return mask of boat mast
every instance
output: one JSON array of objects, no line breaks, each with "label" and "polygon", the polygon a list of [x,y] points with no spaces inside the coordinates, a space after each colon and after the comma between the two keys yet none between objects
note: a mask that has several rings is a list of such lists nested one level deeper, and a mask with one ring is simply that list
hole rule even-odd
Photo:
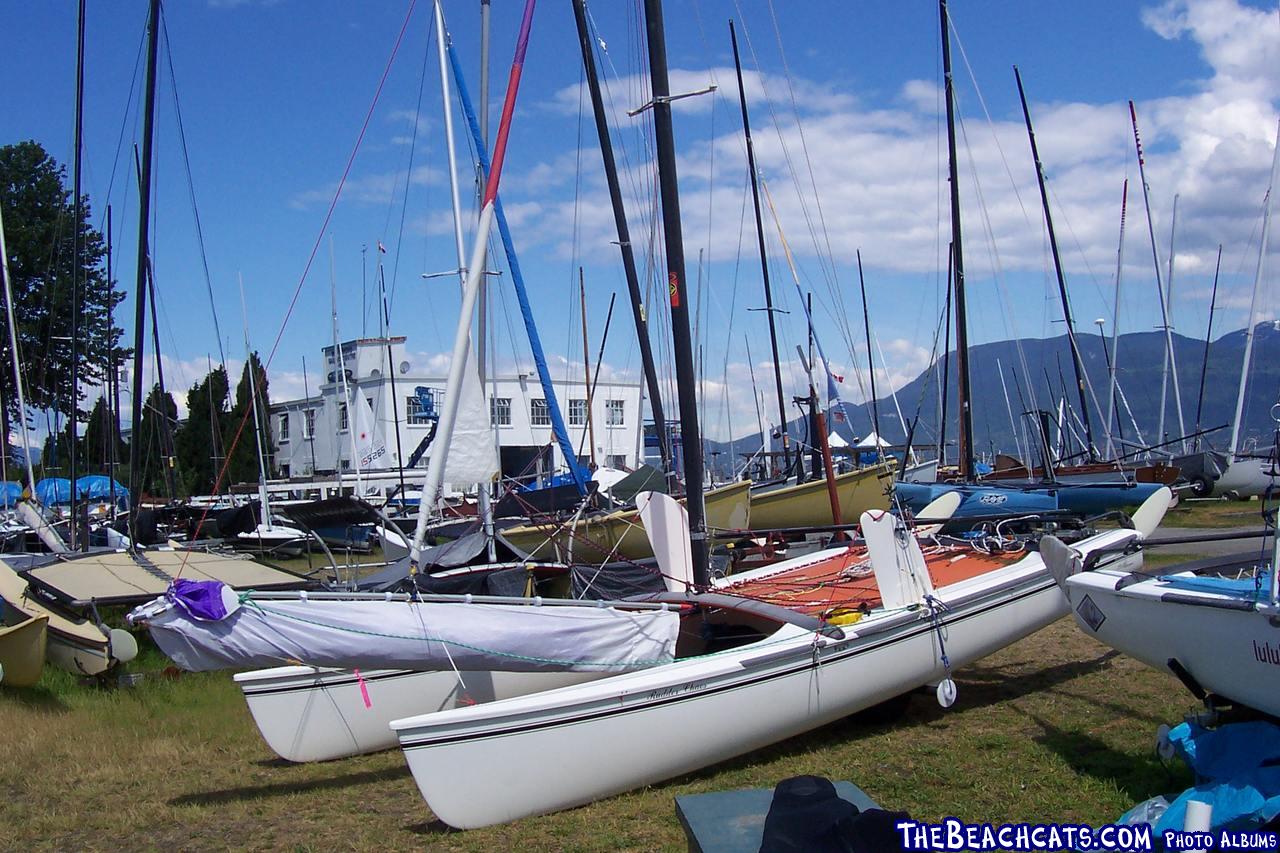
[{"label": "boat mast", "polygon": [[1254,339],[1254,320],[1257,308],[1258,297],[1265,268],[1265,262],[1268,246],[1269,226],[1273,193],[1280,168],[1280,123],[1278,123],[1276,143],[1268,186],[1265,198],[1259,255],[1250,306],[1245,331],[1246,340],[1241,369],[1241,374],[1229,449],[1233,455],[1238,453],[1248,372]]},{"label": "boat mast", "polygon": [[402,448],[400,424],[398,410],[398,395],[395,376],[397,371],[393,359],[390,329],[389,307],[386,294],[384,268],[380,251],[377,265],[379,294],[382,314],[382,329],[387,361],[387,368],[390,385],[397,464],[398,483],[402,499],[407,493],[404,475],[404,460]]},{"label": "boat mast", "polygon": [[1198,393],[1196,417],[1194,429],[1196,436],[1192,450],[1198,451],[1201,439],[1200,433],[1203,398],[1212,333],[1214,313],[1216,305],[1216,295],[1218,287],[1222,249],[1221,243],[1218,248],[1206,334],[1205,344],[1202,361],[1202,368]]},{"label": "boat mast", "polygon": [[574,0],[573,5],[584,66],[615,223],[641,358],[664,473],[672,475],[674,471],[670,443],[662,402],[660,380],[655,365],[644,306],[615,158],[585,12],[585,0]]},{"label": "boat mast", "polygon": [[1082,419],[1086,434],[1088,459],[1092,461],[1097,461],[1097,452],[1086,395],[1086,379],[1067,292],[1066,283],[1052,219],[1043,166],[1040,157],[1022,81],[1019,70],[1015,65],[1014,71],[1036,172],[1055,270],[1068,341],[1071,352]]},{"label": "boat mast", "polygon": [[71,288],[71,330],[70,401],[68,431],[69,443],[70,517],[70,547],[74,551],[88,544],[82,541],[77,499],[78,463],[78,378],[82,210],[81,199],[81,175],[83,139],[84,47],[85,35],[85,0],[79,0],[77,28],[75,118],[73,164],[73,242]]},{"label": "boat mast", "polygon": [[[1115,285],[1111,354],[1108,359],[1109,388],[1108,397],[1108,411],[1106,425],[1107,458],[1115,459],[1112,429],[1113,419],[1118,428],[1121,422],[1116,411],[1117,376],[1118,364],[1118,335],[1121,287],[1122,279],[1128,182],[1127,177],[1123,183],[1121,214]],[[1121,439],[1124,432],[1121,427]],[[1106,351],[1104,339],[1104,355]]]},{"label": "boat mast", "polygon": [[[114,343],[114,306],[109,302],[107,311],[108,369],[107,389],[111,396],[111,409],[107,426],[108,442],[106,457],[108,470],[112,520],[118,516],[116,475],[117,457],[119,439],[119,373],[115,358],[116,350]],[[106,208],[106,268],[108,288],[114,286],[113,261],[112,208],[109,203]]]},{"label": "boat mast", "polygon": [[[23,379],[20,365],[19,342],[17,332],[8,254],[5,239],[2,204],[0,207],[0,263],[4,281],[11,359],[19,405],[20,429],[30,495],[35,496],[35,483],[27,424],[27,412]],[[5,439],[7,446],[7,435]]]},{"label": "boat mast", "polygon": [[[449,83],[449,74],[446,47],[447,34],[440,0],[433,3],[437,34],[437,49],[440,73],[446,144],[449,167],[450,186],[460,286],[465,289],[468,273],[462,226],[462,218],[453,125],[452,100]],[[489,395],[485,392],[485,350],[487,239],[487,233],[480,236],[486,251],[480,257],[477,330],[476,341],[476,366],[482,397],[487,400]],[[496,561],[491,497],[488,484],[478,484],[477,504],[482,528],[487,542],[488,558]],[[451,430],[445,436],[447,441],[451,434]]]},{"label": "boat mast", "polygon": [[773,304],[758,185],[758,176],[750,127],[748,111],[735,28],[732,19],[729,23],[733,51],[750,176],[765,299],[769,328],[776,392],[781,429],[784,470],[789,472],[791,467],[789,437],[787,426],[786,407],[782,381]]},{"label": "boat mast", "polygon": [[950,194],[951,201],[953,273],[954,278],[958,392],[959,402],[959,431],[958,435],[959,473],[964,481],[972,482],[975,476],[967,322],[958,175],[958,163],[956,139],[953,72],[952,71],[947,0],[940,0],[940,14],[947,117]]},{"label": "boat mast", "polygon": [[589,465],[595,463],[596,444],[592,412],[593,408],[593,385],[591,377],[591,365],[589,351],[588,329],[586,311],[585,288],[583,267],[579,266],[579,273],[580,309],[582,333],[584,377],[586,404],[586,423],[589,439],[588,457]]},{"label": "boat mast", "polygon": [[703,589],[710,585],[703,486],[703,463],[690,326],[674,141],[663,17],[661,0],[644,0],[653,113],[668,279],[668,291],[679,406],[687,504],[689,519],[694,584]]},{"label": "boat mast", "polygon": [[133,547],[137,548],[137,515],[141,505],[140,426],[143,407],[143,355],[147,301],[148,261],[149,254],[148,235],[155,105],[160,0],[151,0],[149,9],[143,140],[139,179],[139,219],[136,275],[132,415],[132,437],[130,444],[129,496],[133,506],[129,518],[130,540]]},{"label": "boat mast", "polygon": [[263,443],[262,425],[259,413],[259,397],[256,382],[255,360],[251,349],[242,275],[238,274],[246,357],[246,370],[248,374],[250,390],[250,405],[253,413],[254,431],[259,469],[259,499],[261,503],[261,525],[268,530],[272,529],[271,511],[266,483],[266,464]]},{"label": "boat mast", "polygon": [[[531,305],[500,197],[494,198],[494,214],[520,310],[541,386],[547,401],[552,430],[580,495],[585,495],[587,474],[577,463],[577,456],[568,435],[532,311]],[[483,141],[484,137],[469,95],[460,61],[453,45],[449,41],[447,51],[461,107],[474,143],[481,177],[486,181],[490,165]]]},{"label": "boat mast", "polygon": [[456,330],[447,383],[448,390],[437,428],[447,439],[432,453],[422,494],[411,552],[411,570],[415,572],[421,556],[429,513],[439,500],[449,448],[448,437],[452,435],[457,417],[461,385],[470,347],[470,318],[476,307],[480,280],[483,276],[488,233],[493,222],[501,172],[532,22],[535,0],[526,0],[497,138],[495,142],[492,167],[487,179],[476,237],[471,257],[474,262],[467,270],[460,306],[460,319]]},{"label": "boat mast", "polygon": [[[1170,236],[1169,255],[1165,286],[1165,295],[1166,309],[1171,313],[1176,234],[1180,194],[1175,194],[1173,201]],[[1164,433],[1165,403],[1169,378],[1169,363],[1168,352],[1166,352],[1162,368],[1161,379],[1161,391],[1160,418],[1158,432],[1163,441]],[[1185,436],[1185,429],[1181,427],[1181,412],[1179,412],[1181,433]]]},{"label": "boat mast", "polygon": [[857,248],[856,253],[864,319],[864,328],[866,339],[871,396],[871,422],[877,445],[877,459],[880,451],[879,444],[881,437],[876,393],[874,356],[872,352],[872,338],[869,323],[869,314],[860,252]]},{"label": "boat mast", "polygon": [[[1149,186],[1145,177],[1145,162],[1138,129],[1134,102],[1130,100],[1129,104],[1145,205],[1157,285],[1158,296],[1166,342],[1166,362],[1168,371],[1172,373],[1175,404],[1178,414],[1181,432],[1185,435],[1185,429],[1182,424],[1182,409],[1176,362],[1165,287],[1161,279],[1160,260],[1156,242],[1149,197]],[[1159,441],[1164,441],[1165,400],[1162,398],[1159,416]]]}]

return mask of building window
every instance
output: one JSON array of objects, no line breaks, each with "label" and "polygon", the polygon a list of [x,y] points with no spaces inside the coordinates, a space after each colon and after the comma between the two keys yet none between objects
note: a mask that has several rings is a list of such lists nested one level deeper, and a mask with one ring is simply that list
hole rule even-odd
[{"label": "building window", "polygon": [[290,438],[290,415],[286,412],[280,415],[278,435],[278,442],[283,444],[289,442]]},{"label": "building window", "polygon": [[308,439],[312,438],[315,433],[315,427],[316,409],[308,409],[303,411],[303,438]]},{"label": "building window", "polygon": [[588,408],[586,399],[571,399],[569,401],[569,409],[568,422],[570,426],[582,426],[586,425]]},{"label": "building window", "polygon": [[606,400],[606,425],[611,426],[624,426],[624,400]]},{"label": "building window", "polygon": [[532,426],[550,426],[551,422],[548,404],[546,398],[531,398],[530,419]]},{"label": "building window", "polygon": [[417,389],[414,396],[406,398],[406,422],[410,425],[427,425],[438,419],[443,400],[444,393],[442,389],[421,387]]},{"label": "building window", "polygon": [[280,467],[280,473],[282,477],[287,479],[291,477],[291,472],[290,465],[286,464],[282,464]]},{"label": "building window", "polygon": [[347,431],[349,427],[349,417],[348,406],[345,402],[339,404],[339,431]]},{"label": "building window", "polygon": [[342,459],[340,465],[340,469],[345,472],[350,470],[350,460],[346,459]]},{"label": "building window", "polygon": [[606,463],[608,467],[619,470],[625,470],[627,457],[622,454],[611,454],[606,457]]},{"label": "building window", "polygon": [[511,398],[490,397],[490,403],[491,425],[498,426],[511,426]]}]

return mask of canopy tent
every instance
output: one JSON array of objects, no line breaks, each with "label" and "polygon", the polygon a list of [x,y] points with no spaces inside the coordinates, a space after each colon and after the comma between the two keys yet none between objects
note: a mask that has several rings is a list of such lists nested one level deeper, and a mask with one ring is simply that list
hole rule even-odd
[{"label": "canopy tent", "polygon": [[888,448],[893,446],[873,431],[870,434],[857,443],[857,448]]}]

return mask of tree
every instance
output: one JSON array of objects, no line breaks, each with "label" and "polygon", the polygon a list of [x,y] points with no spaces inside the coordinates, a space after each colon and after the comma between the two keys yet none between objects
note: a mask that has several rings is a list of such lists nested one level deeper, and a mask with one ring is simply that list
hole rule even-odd
[{"label": "tree", "polygon": [[140,493],[163,494],[173,499],[166,481],[165,467],[168,463],[164,451],[166,438],[161,417],[168,418],[168,429],[171,436],[177,417],[177,407],[171,393],[165,392],[162,399],[159,383],[155,383],[147,397],[137,430],[131,436],[131,441],[141,442],[137,456],[141,470],[138,477]]},{"label": "tree", "polygon": [[[99,396],[85,423],[82,445],[83,468],[85,473],[106,473],[110,463],[114,461],[118,465],[127,461],[128,450],[119,435],[118,421],[113,415],[104,397]],[[114,455],[112,444],[114,439]]]},{"label": "tree", "polygon": [[[66,171],[34,140],[0,147],[0,207],[3,217],[19,346],[29,410],[53,410],[66,417],[71,413],[70,385],[73,269],[78,267],[79,312],[77,359],[83,400],[85,386],[103,383],[111,357],[121,363],[130,353],[119,346],[122,331],[110,322],[111,311],[124,297],[104,272],[105,246],[101,234],[90,226],[91,209],[87,195],[81,197],[81,221],[74,225],[72,197],[66,186]],[[0,371],[0,390],[6,404],[0,411],[0,431],[7,435],[10,421],[19,409],[11,370]],[[0,335],[0,356],[7,365],[10,360],[8,335]],[[74,227],[80,232],[80,257],[74,258]],[[0,292],[0,311],[7,308]]]},{"label": "tree", "polygon": [[[250,394],[249,369],[253,369],[257,393],[258,419],[262,427],[263,455],[267,464],[267,477],[272,475],[272,460],[275,449],[271,442],[268,418],[268,384],[266,374],[255,351],[246,364],[236,390],[236,402],[229,417],[224,446],[230,458],[228,469],[227,484],[257,481],[259,473],[254,415],[249,408]],[[235,440],[239,430],[239,441]],[[245,425],[241,431],[242,421]]]},{"label": "tree", "polygon": [[203,380],[190,388],[187,395],[188,418],[175,437],[176,452],[187,494],[211,494],[214,490],[215,482],[225,460],[225,447],[222,436],[227,432],[230,416],[227,411],[229,392],[229,379],[225,367],[219,366],[211,371]]}]

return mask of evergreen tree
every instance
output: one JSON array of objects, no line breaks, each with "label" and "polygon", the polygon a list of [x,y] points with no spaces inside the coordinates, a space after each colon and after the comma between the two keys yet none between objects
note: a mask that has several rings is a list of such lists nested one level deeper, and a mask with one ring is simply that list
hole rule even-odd
[{"label": "evergreen tree", "polygon": [[154,495],[164,495],[171,498],[176,496],[170,494],[166,479],[165,467],[168,463],[163,450],[165,438],[162,417],[168,418],[168,428],[171,434],[177,419],[177,407],[172,395],[166,391],[161,399],[159,383],[152,388],[146,399],[138,428],[131,436],[131,441],[140,441],[138,457],[141,472],[138,480],[140,491]]},{"label": "evergreen tree", "polygon": [[[230,458],[228,469],[227,484],[256,482],[259,475],[254,415],[250,408],[250,368],[254,369],[258,406],[258,420],[262,428],[263,455],[266,461],[268,478],[273,475],[273,456],[275,449],[271,442],[268,420],[268,384],[266,374],[255,351],[246,364],[236,389],[236,401],[228,421],[224,445]],[[239,441],[235,440],[239,430]]]},{"label": "evergreen tree", "polygon": [[[83,448],[81,457],[84,473],[107,473],[112,461],[118,466],[127,462],[128,451],[119,434],[118,423],[104,397],[99,396],[85,423],[82,441]],[[114,456],[112,445],[114,439]]]},{"label": "evergreen tree", "polygon": [[176,452],[185,488],[188,494],[211,494],[225,458],[223,438],[227,431],[230,418],[227,408],[229,392],[229,380],[225,367],[219,366],[189,390],[187,396],[188,418],[175,437]]},{"label": "evergreen tree", "polygon": [[[56,411],[65,417],[70,414],[71,333],[73,304],[79,307],[77,358],[81,388],[103,383],[110,355],[120,362],[130,353],[119,346],[122,331],[109,321],[110,312],[124,297],[105,273],[105,243],[100,233],[89,225],[92,215],[87,195],[81,197],[81,222],[73,223],[73,201],[66,185],[66,171],[37,142],[27,141],[0,147],[0,200],[5,230],[19,348],[29,411]],[[12,371],[0,371],[0,395],[6,403],[0,410],[0,431],[7,435],[18,410]],[[8,335],[0,335],[0,357],[6,365],[10,362]],[[73,300],[72,270],[78,268],[78,298]],[[74,227],[80,232],[80,256],[74,258]],[[0,290],[0,311],[7,309]]]}]

